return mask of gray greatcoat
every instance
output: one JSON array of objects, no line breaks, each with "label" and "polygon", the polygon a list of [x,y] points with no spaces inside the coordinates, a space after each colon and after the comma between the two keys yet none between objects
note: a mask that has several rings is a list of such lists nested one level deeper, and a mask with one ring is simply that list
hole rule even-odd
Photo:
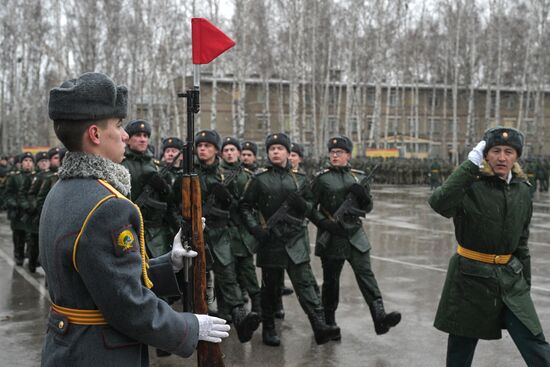
[{"label": "gray greatcoat", "polygon": [[81,325],[70,323],[66,317],[53,311],[49,314],[48,327],[42,354],[42,366],[148,366],[148,345],[185,357],[191,356],[198,342],[198,320],[193,314],[176,312],[153,292],[160,285],[165,286],[175,281],[168,255],[151,260],[148,273],[155,285],[151,291],[145,285],[140,242],[141,222],[140,213],[136,206],[121,195],[129,192],[129,174],[121,166],[99,157],[78,153],[67,153],[60,175],[60,180],[48,194],[41,216],[40,231],[40,246],[41,262],[48,279],[50,298],[54,304],[68,308],[100,311],[109,325]]}]

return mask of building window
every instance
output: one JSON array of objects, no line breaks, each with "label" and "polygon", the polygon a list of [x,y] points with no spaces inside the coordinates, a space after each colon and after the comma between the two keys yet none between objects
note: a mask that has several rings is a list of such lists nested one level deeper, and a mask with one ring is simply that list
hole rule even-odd
[{"label": "building window", "polygon": [[269,114],[258,113],[257,115],[256,113],[257,124],[257,128],[263,130],[265,130],[267,126],[267,123],[268,117],[272,116]]}]

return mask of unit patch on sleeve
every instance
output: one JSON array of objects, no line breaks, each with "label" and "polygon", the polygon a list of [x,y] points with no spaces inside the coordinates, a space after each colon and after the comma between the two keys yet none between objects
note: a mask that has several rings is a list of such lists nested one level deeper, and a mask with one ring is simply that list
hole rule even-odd
[{"label": "unit patch on sleeve", "polygon": [[116,256],[121,256],[129,252],[133,252],[137,251],[136,241],[136,237],[135,232],[131,229],[132,227],[128,225],[113,231],[114,252]]}]

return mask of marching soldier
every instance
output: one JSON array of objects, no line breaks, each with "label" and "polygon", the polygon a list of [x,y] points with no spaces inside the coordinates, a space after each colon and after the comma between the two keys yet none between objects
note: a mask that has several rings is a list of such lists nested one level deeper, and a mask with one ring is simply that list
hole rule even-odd
[{"label": "marching soldier", "polygon": [[199,340],[219,342],[228,335],[229,326],[222,320],[203,315],[176,312],[153,292],[162,290],[175,292],[177,285],[173,272],[182,270],[184,259],[197,254],[183,249],[179,235],[174,238],[172,251],[164,256],[148,261],[145,248],[143,220],[138,207],[125,197],[131,190],[129,172],[119,164],[124,158],[125,141],[129,138],[121,124],[127,110],[127,89],[123,86],[117,86],[106,75],[98,73],[86,73],[50,91],[49,116],[53,121],[56,135],[69,151],[59,172],[59,181],[51,190],[44,204],[40,229],[41,262],[49,282],[49,292],[52,304],[48,319],[48,329],[42,353],[42,366],[148,366],[148,344],[184,357],[191,356]]},{"label": "marching soldier", "polygon": [[[272,346],[280,346],[280,340],[275,330],[274,317],[276,302],[280,295],[280,288],[285,268],[288,274],[303,309],[308,316],[318,344],[324,344],[338,335],[340,331],[338,327],[326,324],[317,284],[310,265],[309,246],[306,235],[307,228],[304,220],[306,215],[310,215],[312,209],[311,196],[305,174],[293,172],[288,159],[290,152],[290,139],[284,134],[270,134],[266,140],[266,149],[269,161],[265,169],[254,176],[245,190],[241,204],[241,211],[247,226],[258,242],[257,265],[262,271],[262,284],[261,297],[263,330],[262,337],[264,344]],[[280,214],[282,210],[288,210],[275,229],[266,226],[271,216]]]},{"label": "marching soldier", "polygon": [[337,136],[329,140],[327,145],[330,158],[330,162],[326,169],[318,173],[312,184],[312,190],[315,198],[315,202],[319,207],[314,216],[313,221],[319,229],[316,243],[315,254],[321,258],[323,270],[322,298],[326,321],[331,325],[336,325],[335,313],[339,302],[339,279],[345,260],[349,262],[353,270],[361,292],[371,312],[376,334],[380,335],[388,332],[390,328],[395,326],[401,321],[401,314],[397,312],[386,314],[381,294],[371,266],[370,257],[371,247],[358,213],[346,213],[341,221],[334,221],[333,215],[351,194],[354,198],[360,211],[365,214],[372,210],[373,204],[368,184],[365,180],[365,175],[363,171],[352,169],[349,163],[353,149],[353,144],[350,139],[344,136]]},{"label": "marching soldier", "polygon": [[232,197],[231,205],[229,209],[230,217],[228,230],[230,235],[231,248],[235,261],[235,267],[238,282],[242,290],[246,291],[251,301],[251,310],[259,315],[261,313],[260,294],[260,289],[257,278],[253,257],[256,251],[257,244],[255,239],[248,231],[245,226],[239,210],[239,201],[243,193],[245,187],[251,178],[252,172],[242,166],[239,159],[241,146],[238,140],[231,137],[223,138],[222,149],[222,159],[220,166],[223,172],[225,179],[224,184]]},{"label": "marching soldier", "polygon": [[293,169],[295,173],[299,171],[301,167],[300,166],[303,161],[304,150],[302,145],[297,143],[291,143],[291,149],[289,157],[289,160]]},{"label": "marching soldier", "polygon": [[5,209],[5,196],[4,192],[5,188],[5,183],[10,169],[8,165],[8,157],[6,156],[0,156],[0,211]]},{"label": "marching soldier", "polygon": [[38,239],[40,215],[41,208],[38,207],[37,197],[45,176],[49,174],[50,161],[47,152],[38,152],[35,157],[37,169],[33,175],[31,182],[21,188],[22,192],[22,207],[24,212],[24,216],[27,226],[27,246],[28,268],[31,273],[35,273],[38,264],[39,246]]},{"label": "marching soldier", "polygon": [[242,165],[249,170],[254,173],[258,170],[257,160],[257,153],[258,149],[257,144],[251,141],[245,141],[242,145],[241,157]]},{"label": "marching soldier", "polygon": [[64,150],[58,147],[54,147],[49,150],[47,154],[48,154],[50,165],[49,171],[44,176],[36,198],[37,211],[41,212],[45,200],[47,195],[51,189],[58,179],[58,171],[61,164],[61,156]]},{"label": "marching soldier", "polygon": [[228,178],[225,172],[220,166],[220,160],[217,154],[220,149],[221,140],[217,132],[213,130],[202,130],[195,135],[196,150],[199,163],[196,170],[200,178],[203,203],[203,214],[206,219],[205,240],[209,247],[214,259],[212,266],[214,276],[215,288],[221,300],[222,308],[226,308],[230,311],[239,339],[243,343],[249,341],[261,322],[259,315],[254,310],[248,313],[244,307],[244,298],[237,279],[236,260],[233,254],[230,227],[230,212],[234,198],[225,185]]},{"label": "marching soldier", "polygon": [[149,146],[149,141],[151,133],[151,126],[146,120],[134,120],[127,124],[125,130],[129,137],[125,154],[125,158],[122,163],[130,172],[132,188],[131,193],[131,200],[139,206],[143,216],[145,225],[145,240],[149,254],[153,257],[157,257],[170,251],[169,242],[173,234],[167,221],[168,209],[168,203],[171,193],[171,188],[159,174],[159,168],[160,162],[154,158]]},{"label": "marching soldier", "polygon": [[447,355],[447,366],[471,366],[478,339],[501,339],[501,328],[506,328],[528,366],[550,366],[550,346],[545,340],[540,322],[530,295],[531,279],[530,255],[528,246],[529,224],[533,213],[528,180],[517,162],[524,145],[524,135],[514,128],[495,127],[486,131],[481,142],[468,154],[468,159],[455,170],[443,185],[436,190],[429,199],[429,203],[436,212],[447,218],[453,218],[458,246],[456,254],[451,257],[446,279],[434,325],[440,330],[449,333]]},{"label": "marching soldier", "polygon": [[167,208],[166,221],[174,236],[177,232],[179,227],[181,214],[181,177],[183,170],[181,163],[182,161],[182,149],[185,147],[183,141],[176,137],[168,137],[162,141],[161,173],[161,177],[171,188],[167,203]]},{"label": "marching soldier", "polygon": [[28,231],[28,224],[22,220],[24,214],[22,205],[24,200],[25,193],[22,188],[29,187],[32,180],[34,164],[34,157],[31,152],[26,152],[19,155],[19,160],[21,169],[10,173],[6,181],[5,194],[8,213],[8,219],[10,220],[14,246],[14,258],[17,266],[22,266],[25,258],[25,243],[27,242],[26,231]]}]

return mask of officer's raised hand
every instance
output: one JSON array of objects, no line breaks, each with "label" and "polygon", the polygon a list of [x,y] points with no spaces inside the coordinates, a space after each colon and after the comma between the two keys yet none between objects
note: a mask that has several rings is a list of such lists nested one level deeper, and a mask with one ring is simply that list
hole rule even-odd
[{"label": "officer's raised hand", "polygon": [[184,265],[184,258],[192,258],[198,256],[196,251],[184,249],[181,240],[181,227],[174,239],[172,247],[171,256],[172,269],[177,272],[183,269]]},{"label": "officer's raised hand", "polygon": [[202,314],[195,314],[198,320],[199,324],[199,335],[197,339],[213,343],[221,343],[222,339],[229,337],[230,326],[226,324],[226,320],[223,319]]},{"label": "officer's raised hand", "polygon": [[486,146],[486,141],[482,140],[470,151],[468,155],[468,159],[479,167],[483,161],[484,157],[483,153]]}]

